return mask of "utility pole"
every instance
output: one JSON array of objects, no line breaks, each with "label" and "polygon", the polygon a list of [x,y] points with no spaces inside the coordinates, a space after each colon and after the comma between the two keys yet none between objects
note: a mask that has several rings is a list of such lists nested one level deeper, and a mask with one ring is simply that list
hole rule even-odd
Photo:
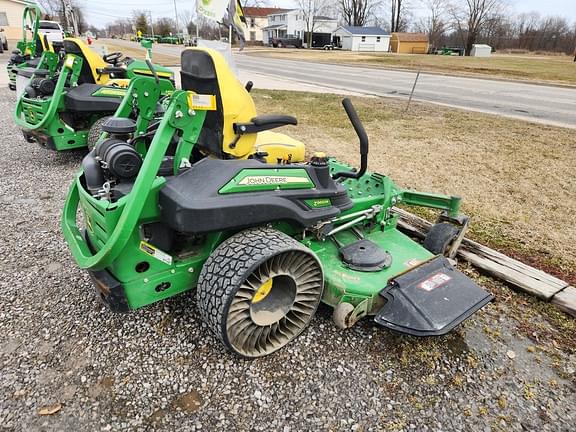
[{"label": "utility pole", "polygon": [[64,18],[65,22],[65,26],[66,30],[69,30],[68,15],[67,17],[66,10],[66,4],[65,0],[61,0],[62,6],[62,11]]},{"label": "utility pole", "polygon": [[178,39],[179,31],[178,16],[177,9],[176,0],[173,0],[174,5],[175,17],[176,32],[176,36]]},{"label": "utility pole", "polygon": [[[199,35],[200,16],[200,15],[198,12],[198,0],[196,0],[196,6],[195,10],[196,16],[196,44],[198,43]],[[576,49],[575,51],[575,62],[576,60]]]},{"label": "utility pole", "polygon": [[70,0],[62,0],[64,10],[64,14],[68,30],[72,29],[74,35],[77,36],[79,35],[78,30],[78,25],[76,17]]},{"label": "utility pole", "polygon": [[153,41],[154,39],[154,31],[152,17],[151,10],[148,10],[150,20],[151,34]]}]

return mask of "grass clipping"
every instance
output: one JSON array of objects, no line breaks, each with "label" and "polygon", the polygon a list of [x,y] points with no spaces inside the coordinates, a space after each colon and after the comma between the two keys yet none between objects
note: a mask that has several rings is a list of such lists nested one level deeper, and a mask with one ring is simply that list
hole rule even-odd
[{"label": "grass clipping", "polygon": [[[470,237],[575,283],[576,278],[576,182],[573,171],[576,166],[576,143],[573,130],[417,103],[412,104],[409,113],[404,113],[406,102],[380,98],[352,98],[370,138],[369,170],[388,175],[402,187],[463,196],[463,212],[473,217]],[[357,138],[341,105],[341,97],[333,95],[257,90],[252,93],[260,113],[280,113],[296,115],[299,125],[281,131],[306,142],[308,152],[321,151],[357,166],[359,162]]]}]

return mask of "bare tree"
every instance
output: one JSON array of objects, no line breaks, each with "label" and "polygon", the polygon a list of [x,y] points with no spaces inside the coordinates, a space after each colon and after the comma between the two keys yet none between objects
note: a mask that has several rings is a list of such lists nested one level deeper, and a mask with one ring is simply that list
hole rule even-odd
[{"label": "bare tree", "polygon": [[346,25],[353,26],[362,26],[366,25],[375,8],[381,3],[377,0],[339,0],[339,8]]},{"label": "bare tree", "polygon": [[407,0],[391,0],[391,32],[398,32],[402,31],[406,29],[407,23],[405,19],[407,10]]},{"label": "bare tree", "polygon": [[[64,6],[64,2],[61,0],[38,0],[39,5],[46,11],[45,18],[57,20],[64,26],[66,25],[67,21]],[[83,33],[87,30],[88,26],[84,18],[83,10],[78,1],[71,1],[72,8],[72,12],[75,16],[79,33]],[[70,31],[72,29],[65,29]]]},{"label": "bare tree", "polygon": [[155,32],[159,35],[164,36],[168,36],[172,34],[176,34],[176,24],[173,18],[163,17],[157,19],[154,26]]},{"label": "bare tree", "polygon": [[179,19],[182,24],[189,34],[195,34],[197,16],[195,14],[192,10],[179,10]]},{"label": "bare tree", "polygon": [[132,13],[134,24],[136,31],[141,31],[145,35],[148,31],[148,12],[143,10],[133,10]]},{"label": "bare tree", "polygon": [[38,0],[39,5],[43,8],[46,13],[44,17],[50,19],[59,18],[60,14],[62,10],[62,4],[61,0]]},{"label": "bare tree", "polygon": [[445,33],[448,29],[448,18],[447,14],[448,10],[448,5],[447,0],[421,0],[422,6],[426,8],[428,13],[425,17],[421,18],[416,25],[416,29],[421,32],[428,34],[431,45],[435,47],[439,47]]},{"label": "bare tree", "polygon": [[325,12],[329,6],[329,0],[298,0],[298,4],[300,12],[302,13],[305,24],[308,39],[307,43],[310,48],[312,45],[312,35],[318,24],[316,18],[318,16]]},{"label": "bare tree", "polygon": [[494,17],[503,13],[505,0],[457,0],[451,5],[450,10],[454,24],[458,31],[463,42],[465,51],[465,55],[470,55],[473,46],[481,34],[486,28],[490,21]]},{"label": "bare tree", "polygon": [[132,32],[132,21],[128,19],[118,19],[111,23],[107,24],[106,31],[108,37],[116,36],[123,37],[124,35]]},{"label": "bare tree", "polygon": [[513,35],[516,41],[514,48],[525,49],[531,50],[535,49],[535,38],[537,34],[540,20],[540,15],[534,12],[527,14],[519,14],[514,21],[513,30],[512,29]]}]

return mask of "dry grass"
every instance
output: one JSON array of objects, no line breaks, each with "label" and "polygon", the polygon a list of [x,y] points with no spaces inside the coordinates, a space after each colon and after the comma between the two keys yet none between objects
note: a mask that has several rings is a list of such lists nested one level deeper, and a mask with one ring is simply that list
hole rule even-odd
[{"label": "dry grass", "polygon": [[494,55],[489,58],[425,55],[415,55],[380,53],[354,53],[347,51],[328,51],[289,49],[259,49],[252,48],[245,50],[248,54],[296,60],[304,60],[318,62],[349,64],[364,64],[386,68],[411,69],[463,75],[488,75],[492,77],[496,77],[554,83],[576,85],[576,63],[572,62],[573,58],[569,56],[501,55]]},{"label": "dry grass", "polygon": [[[352,98],[370,136],[369,169],[390,175],[400,185],[420,190],[463,195],[463,212],[473,216],[471,236],[494,247],[515,253],[546,268],[552,267],[569,278],[576,278],[576,185],[573,172],[576,165],[576,142],[572,130],[422,104],[412,104],[409,114],[402,114],[406,103],[392,99],[370,98]],[[299,127],[285,128],[285,132],[306,142],[309,151],[323,150],[340,159],[357,164],[357,139],[340,104],[340,96],[274,91],[254,91],[254,97],[261,113],[283,113],[296,115],[299,119]]]},{"label": "dry grass", "polygon": [[[109,53],[117,51],[121,52],[126,56],[138,59],[144,59],[146,55],[146,49],[139,47],[127,47],[123,45],[117,45],[108,41],[106,41],[101,44],[105,45]],[[152,58],[155,63],[165,66],[178,66],[180,63],[180,57],[156,52],[154,50],[154,45],[152,51]]]}]

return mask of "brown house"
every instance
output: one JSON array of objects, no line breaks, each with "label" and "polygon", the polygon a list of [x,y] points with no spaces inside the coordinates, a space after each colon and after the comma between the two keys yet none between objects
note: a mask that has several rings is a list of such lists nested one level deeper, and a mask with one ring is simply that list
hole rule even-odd
[{"label": "brown house", "polygon": [[406,33],[396,32],[391,34],[390,45],[391,51],[396,53],[419,54],[424,54],[428,53],[429,43],[428,35],[421,33]]}]

